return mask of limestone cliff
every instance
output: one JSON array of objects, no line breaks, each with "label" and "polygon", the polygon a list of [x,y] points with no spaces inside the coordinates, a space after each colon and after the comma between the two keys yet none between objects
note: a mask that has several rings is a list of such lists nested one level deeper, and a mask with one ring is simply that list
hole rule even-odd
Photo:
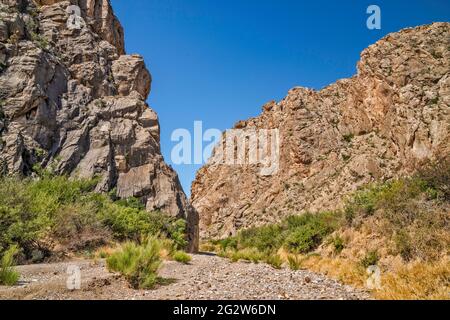
[{"label": "limestone cliff", "polygon": [[342,198],[360,186],[376,180],[385,180],[410,173],[425,163],[450,155],[450,68],[450,23],[436,23],[390,34],[362,52],[357,75],[349,79],[341,80],[319,91],[299,87],[290,90],[286,98],[279,102],[270,102],[264,106],[262,114],[255,118],[239,122],[235,127],[242,129],[279,129],[280,141],[279,171],[273,175],[261,175],[259,167],[255,165],[237,166],[210,164],[200,169],[192,186],[192,202],[200,215],[201,238],[225,237],[233,234],[239,229],[278,221],[285,216],[303,212],[336,208],[342,202]]},{"label": "limestone cliff", "polygon": [[[160,151],[160,129],[157,115],[145,102],[150,91],[151,77],[140,55],[125,55],[123,30],[108,0],[75,0],[69,1],[47,0],[0,0],[0,169],[3,174],[32,174],[35,165],[51,168],[59,174],[67,174],[77,177],[99,177],[98,192],[105,192],[116,188],[118,196],[124,198],[134,196],[145,202],[148,210],[158,210],[187,220],[191,251],[197,248],[197,229],[198,217],[183,192],[176,173],[165,163]],[[75,22],[79,23],[75,28],[68,24],[68,20],[74,17],[74,11],[67,8],[72,5],[78,6],[80,15]]]}]

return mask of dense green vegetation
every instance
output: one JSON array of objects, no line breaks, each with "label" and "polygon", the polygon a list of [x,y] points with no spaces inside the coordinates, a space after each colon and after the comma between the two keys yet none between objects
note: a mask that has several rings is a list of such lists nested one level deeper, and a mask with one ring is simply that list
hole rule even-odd
[{"label": "dense green vegetation", "polygon": [[22,261],[37,261],[52,255],[56,246],[63,251],[78,251],[90,249],[107,244],[112,241],[132,241],[139,242],[142,236],[157,235],[173,240],[177,248],[181,249],[186,245],[185,234],[185,222],[181,220],[175,220],[159,212],[147,213],[137,199],[116,200],[114,196],[94,192],[97,180],[79,180],[71,179],[65,176],[56,176],[46,173],[40,173],[40,177],[35,179],[29,178],[21,179],[13,177],[6,177],[0,178],[0,255],[13,245],[17,245],[20,252],[19,256]]},{"label": "dense green vegetation", "polygon": [[118,272],[122,274],[126,278],[133,288],[138,289],[152,289],[158,282],[157,272],[162,263],[160,254],[161,246],[161,242],[155,237],[150,237],[138,244],[132,242],[128,242],[122,245],[121,249],[111,255],[107,260],[107,264],[108,270]]}]

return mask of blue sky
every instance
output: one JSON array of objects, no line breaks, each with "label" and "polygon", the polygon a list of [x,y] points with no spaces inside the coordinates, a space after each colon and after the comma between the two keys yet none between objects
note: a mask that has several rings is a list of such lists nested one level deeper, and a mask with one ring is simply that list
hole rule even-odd
[{"label": "blue sky", "polygon": [[[200,165],[172,165],[170,154],[176,143],[171,141],[172,130],[183,128],[193,132],[194,121],[203,121],[204,130],[211,128],[224,130],[233,126],[236,121],[259,115],[262,105],[269,101],[282,99],[293,86],[301,86],[319,89],[339,79],[352,76],[356,71],[356,65],[361,51],[388,33],[409,27],[440,21],[450,21],[450,0],[375,1],[355,0],[326,1],[270,0],[111,0],[114,10],[124,27],[127,53],[138,53],[143,56],[153,77],[152,91],[148,100],[149,104],[159,115],[162,130],[161,135],[162,150],[166,160],[178,173],[186,193],[190,194],[190,186]],[[382,30],[369,30],[366,26],[366,9],[371,3],[381,7]]]}]

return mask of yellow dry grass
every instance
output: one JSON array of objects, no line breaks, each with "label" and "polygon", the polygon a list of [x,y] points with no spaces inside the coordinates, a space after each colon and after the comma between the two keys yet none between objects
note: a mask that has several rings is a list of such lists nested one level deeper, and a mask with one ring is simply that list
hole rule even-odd
[{"label": "yellow dry grass", "polygon": [[364,287],[366,279],[365,270],[358,264],[354,262],[344,259],[323,257],[318,255],[312,255],[307,257],[302,261],[301,266],[309,270],[323,274],[347,284],[350,284],[359,287]]},{"label": "yellow dry grass", "polygon": [[440,262],[432,263],[414,262],[400,267],[394,271],[382,276],[382,289],[374,292],[374,296],[378,299],[399,300],[450,300],[450,263],[448,259],[442,259]]},{"label": "yellow dry grass", "polygon": [[[393,270],[383,273],[381,279],[381,288],[372,292],[375,299],[384,300],[450,300],[450,263],[448,259],[442,259],[441,261],[433,263],[416,261],[398,266]],[[347,284],[353,285],[364,289],[367,278],[365,270],[356,262],[340,258],[330,258],[317,255],[313,255],[308,257],[304,257],[301,263],[302,268],[303,268],[323,274]]]}]

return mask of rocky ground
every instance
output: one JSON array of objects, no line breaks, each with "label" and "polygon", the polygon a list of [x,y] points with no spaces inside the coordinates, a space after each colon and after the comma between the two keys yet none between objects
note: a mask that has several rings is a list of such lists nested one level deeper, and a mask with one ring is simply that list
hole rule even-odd
[{"label": "rocky ground", "polygon": [[[341,300],[354,299],[370,299],[369,293],[347,286],[318,274],[303,270],[297,271],[292,271],[288,269],[276,270],[266,264],[230,263],[228,260],[207,254],[193,255],[192,261],[188,266],[175,262],[166,262],[160,272],[160,276],[167,280],[167,284],[160,286],[154,290],[132,290],[120,276],[106,272],[105,261],[82,260],[60,263],[23,266],[17,268],[22,276],[20,283],[14,287],[0,287],[0,299],[48,299],[52,300],[69,299],[103,299],[154,300],[174,299],[201,300],[214,299],[233,300],[248,299],[253,300],[284,299],[302,300],[319,299],[336,299]],[[76,265],[80,267],[82,275],[82,281],[81,290],[69,291],[66,286],[67,275],[66,271],[69,265]]]}]

